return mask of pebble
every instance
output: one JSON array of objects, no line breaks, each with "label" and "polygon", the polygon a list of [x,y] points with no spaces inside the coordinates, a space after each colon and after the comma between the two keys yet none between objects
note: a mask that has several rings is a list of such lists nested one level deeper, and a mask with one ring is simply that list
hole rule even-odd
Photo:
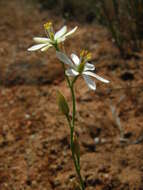
[{"label": "pebble", "polygon": [[28,119],[30,119],[31,116],[29,114],[25,114],[25,118]]}]

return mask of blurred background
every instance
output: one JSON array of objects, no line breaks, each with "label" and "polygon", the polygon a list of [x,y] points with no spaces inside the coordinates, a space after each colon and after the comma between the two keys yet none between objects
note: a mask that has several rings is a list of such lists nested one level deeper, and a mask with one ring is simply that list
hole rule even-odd
[{"label": "blurred background", "polygon": [[33,37],[45,37],[45,32],[43,26],[47,21],[53,21],[53,26],[55,31],[59,30],[63,25],[67,25],[69,30],[78,25],[78,29],[75,34],[65,41],[64,45],[68,56],[72,53],[79,54],[82,49],[88,49],[92,54],[91,64],[95,64],[97,74],[109,80],[110,84],[103,84],[96,80],[97,88],[95,92],[89,91],[83,79],[79,77],[75,88],[77,104],[76,131],[78,135],[81,149],[81,171],[85,181],[86,190],[143,190],[143,150],[142,146],[143,138],[143,79],[142,75],[143,71],[143,51],[142,47],[143,33],[143,0],[0,0],[0,117],[0,190],[76,190],[77,186],[77,181],[71,158],[69,129],[65,118],[59,113],[56,101],[56,91],[60,90],[65,96],[71,106],[71,99],[70,94],[64,79],[63,71],[55,55],[55,50],[52,48],[45,52],[28,52],[27,49],[34,44]]},{"label": "blurred background", "polygon": [[74,0],[37,0],[32,3],[39,3],[40,9],[43,10],[52,10],[56,14],[60,15],[66,20],[75,20],[80,22],[93,23],[98,23],[106,27],[110,32],[112,36],[122,55],[131,53],[131,51],[138,51],[141,46],[141,41],[143,37],[143,21],[142,23],[143,17],[143,2],[140,0],[129,0],[125,1],[121,0],[87,0],[89,1],[81,0],[78,1]]}]

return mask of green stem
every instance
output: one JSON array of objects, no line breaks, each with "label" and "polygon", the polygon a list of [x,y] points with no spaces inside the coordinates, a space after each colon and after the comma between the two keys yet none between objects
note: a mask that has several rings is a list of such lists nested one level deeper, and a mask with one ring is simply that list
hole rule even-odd
[{"label": "green stem", "polygon": [[72,157],[76,171],[76,172],[78,176],[81,188],[81,190],[85,190],[84,182],[83,181],[80,171],[80,164],[76,158],[75,156],[74,149],[74,142],[73,137],[74,131],[72,127],[71,129],[71,145]]},{"label": "green stem", "polygon": [[83,181],[80,171],[80,160],[77,158],[76,158],[74,150],[74,131],[75,123],[76,107],[76,102],[74,90],[74,84],[76,81],[78,77],[75,77],[70,86],[71,93],[72,97],[73,110],[72,111],[72,122],[69,118],[68,116],[67,119],[67,120],[70,127],[70,143],[72,155],[72,157],[74,164],[77,175],[79,179],[81,190],[85,190],[84,182]]},{"label": "green stem", "polygon": [[72,118],[72,123],[69,117],[68,116],[66,117],[70,128],[70,145],[72,154],[72,158],[74,163],[75,169],[78,176],[81,188],[81,190],[85,190],[84,182],[83,181],[82,177],[80,173],[80,160],[78,159],[76,159],[74,149],[74,126],[73,126],[75,119],[76,108],[75,99],[74,90],[73,86],[71,86],[72,96],[73,105],[74,109],[72,110],[74,110],[72,114],[73,115]]},{"label": "green stem", "polygon": [[74,84],[77,79],[77,78],[76,76],[72,82],[71,86],[70,90],[71,88],[72,100],[73,107],[72,114],[72,125],[74,131],[75,122],[76,108],[76,103],[74,89]]},{"label": "green stem", "polygon": [[[73,158],[74,165],[77,175],[79,179],[80,185],[81,190],[85,190],[84,182],[83,181],[80,171],[80,162],[78,158],[77,159],[74,151],[74,131],[75,123],[76,107],[76,102],[74,90],[74,84],[76,81],[78,77],[78,76],[74,78],[72,82],[70,82],[70,80],[68,76],[66,75],[65,70],[65,66],[63,62],[61,62],[62,64],[62,68],[63,66],[64,73],[66,80],[71,92],[72,98],[72,122],[69,116],[66,116],[70,129],[70,143],[72,155],[72,160]],[[58,46],[56,43],[55,48],[58,51],[60,51]]]},{"label": "green stem", "polygon": [[71,133],[71,146],[72,156],[74,163],[75,167],[79,180],[81,188],[81,190],[85,190],[84,182],[83,181],[80,171],[80,161],[77,159],[76,159],[74,151],[74,131],[75,123],[76,107],[76,102],[74,90],[74,84],[76,81],[78,77],[75,77],[71,84],[71,88],[69,89],[71,89],[72,99],[73,107],[72,114],[72,118]]}]

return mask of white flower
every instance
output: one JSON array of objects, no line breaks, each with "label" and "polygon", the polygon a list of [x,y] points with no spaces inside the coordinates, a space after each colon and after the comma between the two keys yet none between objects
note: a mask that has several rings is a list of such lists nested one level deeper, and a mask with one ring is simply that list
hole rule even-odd
[{"label": "white flower", "polygon": [[94,69],[95,71],[95,66],[92,64],[88,63],[88,61],[91,57],[91,56],[87,51],[83,51],[81,54],[80,58],[75,54],[71,54],[71,59],[70,59],[63,53],[57,51],[56,54],[60,61],[61,61],[71,67],[72,68],[70,68],[66,70],[66,74],[67,76],[71,76],[76,77],[74,76],[82,75],[86,83],[91,90],[96,90],[96,86],[95,82],[90,78],[93,77],[105,83],[109,83],[109,81],[101,77],[96,74],[95,75]]},{"label": "white flower", "polygon": [[66,40],[68,36],[72,35],[77,29],[77,26],[71,30],[72,31],[67,32],[67,26],[63,26],[60,30],[55,33],[54,33],[52,25],[52,23],[50,22],[44,25],[45,30],[48,37],[34,37],[33,40],[38,44],[31,46],[33,47],[28,48],[28,51],[34,51],[38,50],[45,51],[51,47],[54,46],[56,47],[57,45],[58,44]]}]

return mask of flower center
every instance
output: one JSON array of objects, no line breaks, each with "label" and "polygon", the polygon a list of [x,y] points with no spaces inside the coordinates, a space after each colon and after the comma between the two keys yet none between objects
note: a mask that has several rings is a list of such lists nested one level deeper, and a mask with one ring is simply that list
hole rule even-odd
[{"label": "flower center", "polygon": [[80,74],[83,72],[85,64],[84,62],[81,62],[78,67],[77,70]]},{"label": "flower center", "polygon": [[82,50],[80,54],[80,63],[77,69],[79,73],[82,73],[84,69],[85,65],[91,58],[91,53],[87,52],[89,51],[83,50]]}]

